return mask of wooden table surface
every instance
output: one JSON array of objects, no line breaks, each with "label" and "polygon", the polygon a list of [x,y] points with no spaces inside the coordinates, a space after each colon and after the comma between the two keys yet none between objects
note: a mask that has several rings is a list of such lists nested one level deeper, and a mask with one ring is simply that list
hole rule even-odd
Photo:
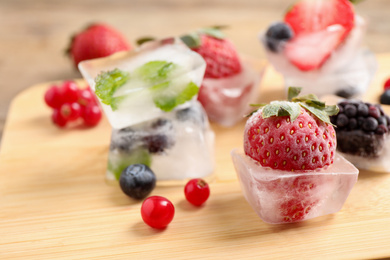
[{"label": "wooden table surface", "polygon": [[[79,73],[74,69],[63,53],[72,34],[92,22],[99,21],[108,23],[120,30],[131,42],[144,35],[153,35],[160,37],[171,35],[175,35],[204,26],[220,24],[226,24],[231,26],[227,34],[236,45],[239,51],[257,58],[264,58],[264,52],[256,39],[259,31],[263,30],[273,21],[280,20],[287,7],[296,0],[239,0],[145,0],[141,1],[131,0],[41,0],[37,1],[23,0],[0,0],[0,137],[10,101],[20,91],[32,85],[42,82],[80,77]],[[370,23],[367,34],[366,43],[375,53],[390,52],[390,26],[389,20],[390,0],[368,0],[359,4],[356,8],[359,13],[368,19]]]}]

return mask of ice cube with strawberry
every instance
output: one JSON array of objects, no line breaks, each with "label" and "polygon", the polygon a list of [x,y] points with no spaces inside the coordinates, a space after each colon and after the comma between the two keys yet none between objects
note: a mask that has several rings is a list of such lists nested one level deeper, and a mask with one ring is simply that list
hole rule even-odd
[{"label": "ice cube with strawberry", "polygon": [[201,55],[206,62],[206,69],[203,81],[199,92],[198,99],[205,109],[210,120],[225,126],[231,126],[240,121],[250,108],[248,104],[255,101],[257,87],[260,79],[261,73],[254,70],[248,62],[241,58],[232,42],[227,39],[221,30],[221,27],[202,28],[197,31],[181,37],[182,40],[194,51]]},{"label": "ice cube with strawberry", "polygon": [[274,101],[267,105],[263,105],[251,115],[246,124],[244,134],[244,153],[236,149],[232,151],[232,157],[245,197],[260,217],[268,223],[282,223],[295,222],[337,212],[341,209],[349,193],[357,179],[358,171],[352,164],[336,153],[336,145],[337,141],[335,131],[329,119],[330,115],[337,114],[338,110],[337,106],[327,106],[314,95],[305,95],[298,97],[301,88],[289,88],[289,101]]},{"label": "ice cube with strawberry", "polygon": [[314,93],[318,95],[329,94],[338,94],[347,98],[360,95],[366,90],[376,69],[376,63],[374,55],[360,46],[363,38],[366,26],[364,19],[355,14],[353,4],[347,0],[300,0],[287,10],[283,22],[273,23],[261,37],[264,46],[270,63],[284,76],[286,86],[302,86],[307,93]]}]

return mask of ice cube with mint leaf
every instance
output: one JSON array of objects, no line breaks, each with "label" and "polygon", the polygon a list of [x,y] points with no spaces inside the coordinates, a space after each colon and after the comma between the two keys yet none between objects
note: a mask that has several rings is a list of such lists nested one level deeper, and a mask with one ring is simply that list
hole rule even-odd
[{"label": "ice cube with mint leaf", "polygon": [[81,62],[79,67],[82,74],[96,94],[112,127],[118,129],[159,117],[167,112],[188,107],[192,101],[196,99],[199,88],[202,81],[206,65],[202,57],[191,50],[178,40],[166,41],[145,43],[136,51],[118,53],[108,57]]}]

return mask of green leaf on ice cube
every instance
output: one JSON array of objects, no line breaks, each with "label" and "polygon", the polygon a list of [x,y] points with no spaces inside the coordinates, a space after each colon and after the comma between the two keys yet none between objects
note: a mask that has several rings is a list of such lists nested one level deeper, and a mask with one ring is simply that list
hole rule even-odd
[{"label": "green leaf on ice cube", "polygon": [[177,67],[174,63],[165,61],[151,61],[147,63],[138,68],[135,72],[138,76],[145,81],[156,83],[163,80],[167,79],[168,75]]},{"label": "green leaf on ice cube", "polygon": [[118,69],[115,69],[111,71],[103,72],[96,77],[95,82],[96,82],[95,91],[96,94],[105,105],[110,105],[114,112],[117,108],[118,104],[122,99],[122,97],[115,97],[113,96],[115,92],[129,80],[129,73],[122,71]]}]

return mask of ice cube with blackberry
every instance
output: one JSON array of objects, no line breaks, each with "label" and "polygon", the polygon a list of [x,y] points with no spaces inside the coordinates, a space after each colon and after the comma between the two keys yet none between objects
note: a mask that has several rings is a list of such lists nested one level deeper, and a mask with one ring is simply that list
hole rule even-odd
[{"label": "ice cube with blackberry", "polygon": [[128,127],[121,129],[113,129],[112,132],[107,171],[106,176],[108,180],[119,180],[121,174],[126,167],[132,164],[144,164],[150,167],[154,172],[158,180],[171,180],[206,177],[213,172],[213,154],[214,134],[210,128],[206,115],[201,105],[197,101],[193,101],[189,107],[163,114],[161,117]]},{"label": "ice cube with blackberry", "polygon": [[390,121],[390,117],[386,115],[381,106],[377,104],[366,103],[358,100],[346,100],[338,103],[340,110],[338,115],[331,117],[332,123],[336,125],[337,141],[337,150],[345,157],[359,168],[376,171],[390,171],[390,161],[388,160],[390,153],[390,143],[389,139]]}]

